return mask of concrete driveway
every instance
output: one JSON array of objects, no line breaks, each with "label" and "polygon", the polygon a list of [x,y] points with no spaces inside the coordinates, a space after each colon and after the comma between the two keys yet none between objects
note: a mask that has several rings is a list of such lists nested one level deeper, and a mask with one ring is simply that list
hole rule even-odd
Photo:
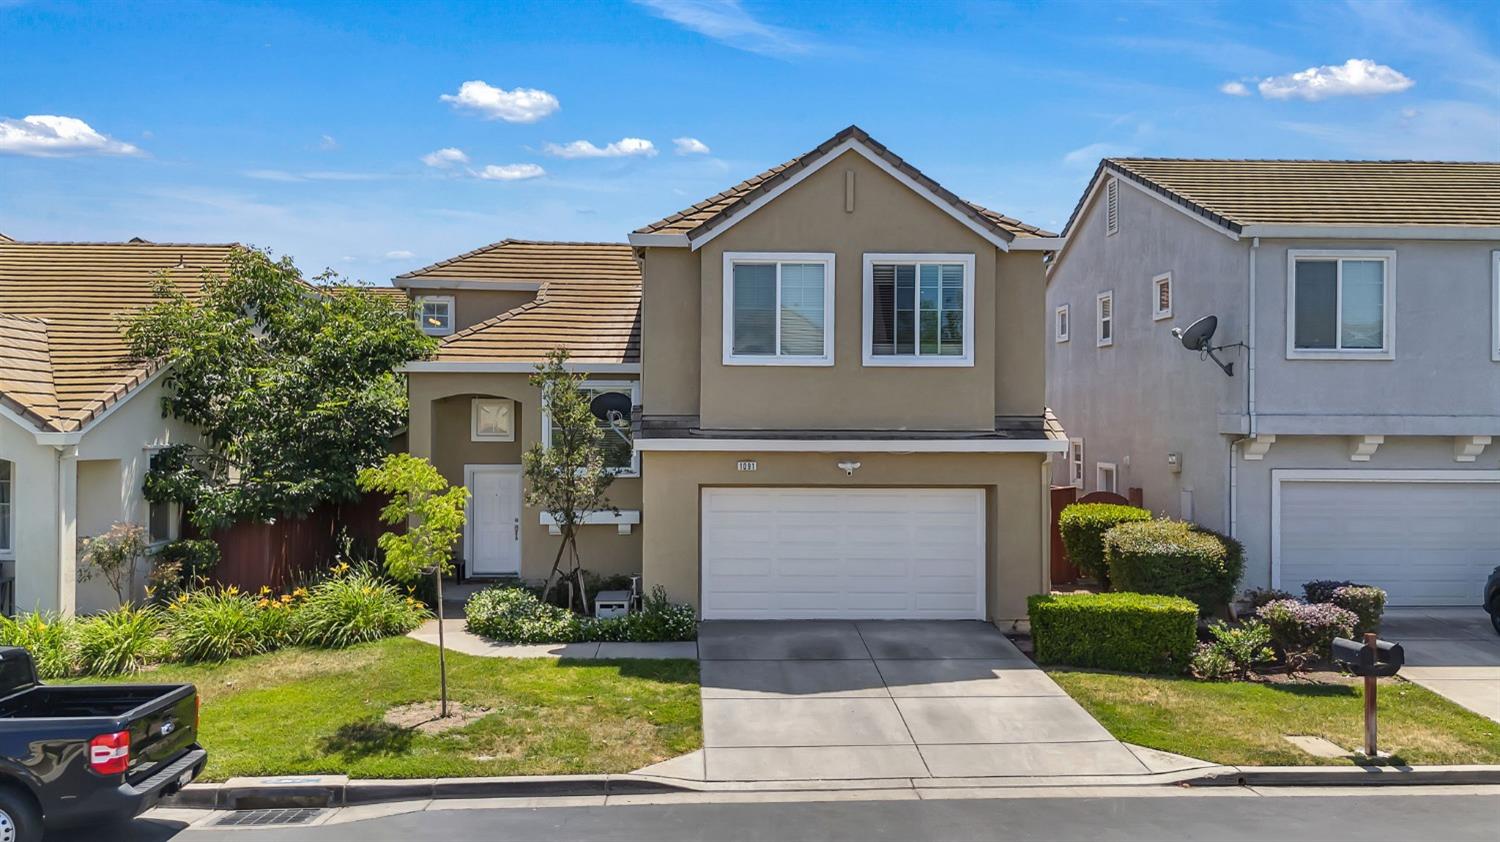
[{"label": "concrete driveway", "polygon": [[1500,637],[1492,627],[1488,614],[1479,608],[1390,608],[1383,615],[1380,638],[1403,644],[1407,662],[1400,675],[1486,717],[1500,722]]},{"label": "concrete driveway", "polygon": [[707,780],[774,780],[1144,774],[1153,770],[1115,739],[990,624],[975,622],[724,621],[702,623],[699,636],[704,741],[703,772]]}]

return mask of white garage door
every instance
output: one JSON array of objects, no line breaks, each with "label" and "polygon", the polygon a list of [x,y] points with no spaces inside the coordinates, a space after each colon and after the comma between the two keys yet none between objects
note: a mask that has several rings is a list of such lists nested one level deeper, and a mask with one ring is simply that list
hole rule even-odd
[{"label": "white garage door", "polygon": [[1301,583],[1315,579],[1350,580],[1385,588],[1390,605],[1479,605],[1485,579],[1500,560],[1500,482],[1416,482],[1395,479],[1378,481],[1281,481],[1280,486],[1279,583],[1282,588],[1300,593]]},{"label": "white garage door", "polygon": [[982,489],[782,489],[705,489],[702,493],[702,608],[705,619],[983,619],[984,613],[985,512]]}]

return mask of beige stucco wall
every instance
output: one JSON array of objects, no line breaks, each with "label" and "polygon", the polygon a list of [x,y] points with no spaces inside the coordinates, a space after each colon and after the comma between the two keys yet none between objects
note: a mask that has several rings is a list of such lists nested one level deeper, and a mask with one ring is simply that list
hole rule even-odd
[{"label": "beige stucco wall", "polygon": [[536,291],[456,289],[414,289],[407,292],[414,299],[426,296],[450,296],[454,298],[454,331],[459,331],[520,306],[535,299]]},{"label": "beige stucco wall", "polygon": [[[408,375],[410,410],[408,444],[411,454],[429,459],[453,485],[464,483],[464,466],[478,464],[520,465],[522,452],[541,439],[540,393],[527,382],[527,374],[445,373],[422,372]],[[627,535],[620,535],[615,526],[587,525],[580,531],[579,548],[584,568],[598,573],[639,573],[641,569],[643,523]],[[470,433],[470,400],[477,396],[503,397],[516,401],[517,442],[473,442]],[[524,505],[522,517],[522,578],[539,580],[548,574],[560,542],[540,522],[540,510]],[[609,491],[610,500],[621,510],[642,510],[641,478],[617,477]],[[590,379],[613,382],[635,379],[628,376],[602,375]]]},{"label": "beige stucco wall", "polygon": [[[1005,253],[858,154],[849,151],[702,247],[691,267],[687,249],[647,248],[643,326],[647,385],[644,407],[647,415],[699,414],[703,427],[719,429],[993,429],[994,414],[1041,414],[1045,386],[1042,365],[1044,275],[1039,253]],[[723,361],[723,257],[726,252],[767,252],[835,253],[834,366],[724,366]],[[975,266],[974,363],[964,367],[880,367],[863,365],[863,258],[866,253],[973,253]],[[846,176],[855,174],[854,212],[845,211]],[[689,362],[696,355],[696,382]]]},{"label": "beige stucco wall", "polygon": [[[664,585],[674,600],[700,604],[700,491],[711,486],[917,487],[975,487],[987,490],[987,616],[996,622],[1026,617],[1025,597],[1045,589],[1047,483],[1041,454],[853,454],[863,466],[850,478],[835,466],[850,454],[757,452],[695,453],[649,451],[643,454],[644,508],[657,519],[645,533],[643,578],[646,586]],[[737,471],[735,462],[753,458],[759,465],[753,474]]]}]

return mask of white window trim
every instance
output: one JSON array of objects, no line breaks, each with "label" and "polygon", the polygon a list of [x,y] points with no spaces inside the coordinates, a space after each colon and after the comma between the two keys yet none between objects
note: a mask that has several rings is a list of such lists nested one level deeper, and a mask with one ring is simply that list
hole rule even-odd
[{"label": "white window trim", "polygon": [[[515,442],[516,416],[516,403],[512,400],[503,398],[487,397],[473,397],[471,401],[471,442]],[[479,409],[481,401],[508,402],[511,408],[510,421],[510,429],[507,434],[482,434],[479,430]]]},{"label": "white window trim", "polygon": [[[1116,314],[1113,305],[1113,293],[1111,289],[1097,294],[1096,299],[1096,347],[1108,347],[1113,345],[1115,336],[1114,325]],[[1110,313],[1108,320],[1110,327],[1109,336],[1105,338],[1103,328],[1106,320],[1103,316],[1103,306],[1105,301],[1109,302]]]},{"label": "white window trim", "polygon": [[0,560],[13,561],[16,557],[16,515],[17,501],[16,489],[17,483],[17,470],[16,463],[12,460],[0,460],[10,463],[9,490],[9,508],[6,516],[8,520],[6,533],[10,536],[11,547],[0,547]]},{"label": "white window trim", "polygon": [[[1151,286],[1153,321],[1172,318],[1172,306],[1174,302],[1175,291],[1173,287],[1171,271],[1157,275],[1153,278]],[[1163,284],[1167,287],[1168,305],[1165,309],[1160,308],[1160,289]]]},{"label": "white window trim", "polygon": [[[605,390],[616,390],[628,387],[633,406],[640,404],[640,380],[622,381],[585,380],[579,383],[580,390],[594,389]],[[611,468],[617,478],[640,477],[641,463],[640,448],[632,441],[631,464],[629,468]],[[545,447],[550,447],[551,437],[551,423],[550,414],[543,404],[541,412],[541,441]]]},{"label": "white window trim", "polygon": [[1084,490],[1085,452],[1085,440],[1081,437],[1069,438],[1069,449],[1067,453],[1069,467],[1068,472],[1069,484],[1080,491]]},{"label": "white window trim", "polygon": [[1064,343],[1070,341],[1071,319],[1069,305],[1065,304],[1059,306],[1055,309],[1054,322],[1055,343]]},{"label": "white window trim", "polygon": [[[1394,250],[1294,250],[1288,250],[1286,297],[1286,358],[1290,360],[1393,360],[1395,356],[1395,270],[1396,254]],[[1316,260],[1378,260],[1384,262],[1383,335],[1384,347],[1379,349],[1304,349],[1295,347],[1295,303],[1296,263],[1301,259]],[[1341,342],[1342,304],[1342,262],[1336,273],[1335,335]]]},{"label": "white window trim", "polygon": [[1500,362],[1500,250],[1492,251],[1492,330],[1491,357],[1493,361]]},{"label": "white window trim", "polygon": [[[421,330],[428,335],[435,336],[447,336],[455,332],[454,325],[456,314],[455,297],[450,295],[422,295],[415,298],[416,319]],[[434,302],[446,302],[448,309],[448,325],[446,329],[432,327],[424,322],[422,315],[424,304],[429,301]]]},{"label": "white window trim", "polygon": [[1106,226],[1106,236],[1115,236],[1119,230],[1119,179],[1111,176],[1106,183],[1106,206],[1105,210]]},{"label": "white window trim", "polygon": [[[865,367],[972,367],[974,362],[975,256],[971,253],[865,253],[863,257],[862,362]],[[963,352],[961,356],[923,355],[916,353],[909,355],[874,355],[873,349],[873,268],[876,263],[884,264],[959,263],[964,266],[964,281]]]},{"label": "white window trim", "polygon": [[[1117,464],[1110,462],[1096,462],[1096,491],[1107,491],[1110,493],[1118,494],[1119,480]],[[1106,488],[1103,478],[1106,471],[1111,475],[1114,481],[1114,489]]]},{"label": "white window trim", "polygon": [[[754,252],[725,252],[723,256],[722,296],[722,363],[727,366],[834,366],[834,289],[836,285],[835,257],[833,253]],[[824,265],[824,346],[822,355],[786,355],[781,353],[781,274],[780,267],[781,263],[820,263]],[[737,263],[777,264],[775,318],[774,355],[737,355],[733,353],[733,267]]]}]

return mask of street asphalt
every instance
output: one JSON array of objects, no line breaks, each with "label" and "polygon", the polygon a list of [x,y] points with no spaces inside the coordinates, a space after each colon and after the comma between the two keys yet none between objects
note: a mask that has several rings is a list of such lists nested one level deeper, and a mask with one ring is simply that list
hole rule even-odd
[{"label": "street asphalt", "polygon": [[496,807],[485,803],[382,805],[366,819],[332,810],[317,827],[217,830],[199,823],[189,829],[176,812],[168,819],[139,820],[123,829],[48,836],[48,842],[78,842],[107,839],[123,842],[292,842],[385,842],[491,840],[603,841],[748,840],[1022,840],[1045,839],[1114,840],[1338,840],[1427,839],[1495,841],[1500,835],[1500,788],[1448,788],[1422,793],[1409,788],[1381,793],[1315,790],[1183,792],[1150,796],[957,798],[940,800],[888,799],[885,794],[836,801],[749,803],[660,803],[643,805]]}]

